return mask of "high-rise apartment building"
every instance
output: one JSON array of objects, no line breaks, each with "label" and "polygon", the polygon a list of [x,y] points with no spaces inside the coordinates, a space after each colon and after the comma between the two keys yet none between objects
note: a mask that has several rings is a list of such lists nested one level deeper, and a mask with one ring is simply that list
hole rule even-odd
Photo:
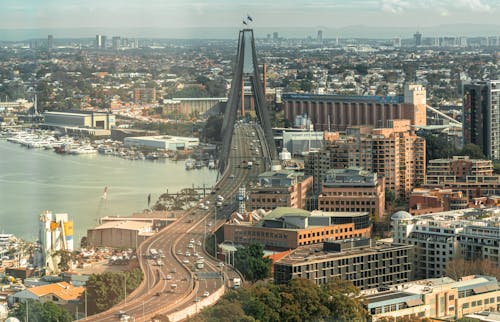
[{"label": "high-rise apartment building", "polygon": [[425,155],[425,140],[415,134],[411,128],[409,120],[390,120],[385,128],[354,127],[349,129],[344,133],[334,133],[326,136],[328,140],[325,147],[317,152],[311,153],[306,157],[304,169],[305,173],[314,177],[313,190],[316,194],[320,192],[322,183],[326,177],[327,169],[339,169],[351,167],[358,167],[371,172],[376,172],[379,177],[384,177],[386,188],[394,191],[399,198],[407,199],[412,189],[418,185],[424,183],[426,162]]},{"label": "high-rise apartment building", "polygon": [[344,130],[346,127],[358,125],[368,125],[376,127],[384,126],[388,120],[405,119],[410,120],[412,125],[426,125],[426,91],[423,86],[414,84],[406,84],[404,91],[404,96],[389,96],[385,97],[377,96],[349,96],[327,95],[299,94],[283,94],[282,99],[284,106],[285,118],[294,123],[296,116],[306,114],[309,118],[314,126],[314,130]]},{"label": "high-rise apartment building", "polygon": [[472,81],[463,85],[463,136],[465,144],[472,143],[479,146],[487,158],[495,160],[500,160],[500,79],[493,81]]}]

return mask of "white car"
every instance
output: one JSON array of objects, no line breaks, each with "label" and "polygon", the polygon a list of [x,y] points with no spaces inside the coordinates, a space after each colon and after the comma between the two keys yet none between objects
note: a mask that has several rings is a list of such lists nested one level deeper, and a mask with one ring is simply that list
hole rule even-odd
[{"label": "white car", "polygon": [[195,242],[194,239],[190,239],[189,243],[193,244]]},{"label": "white car", "polygon": [[202,246],[202,242],[200,241],[198,241],[196,242],[197,246]]},{"label": "white car", "polygon": [[190,257],[191,256],[190,252],[186,251],[185,255],[186,257]]},{"label": "white car", "polygon": [[207,291],[206,291],[203,293],[203,297],[207,297],[211,294]]},{"label": "white car", "polygon": [[189,243],[187,247],[190,248],[194,248],[194,245],[191,243]]},{"label": "white car", "polygon": [[188,259],[184,259],[183,262],[183,263],[188,264],[189,264],[189,260]]},{"label": "white car", "polygon": [[178,255],[182,255],[182,251],[181,250],[177,250],[176,253]]},{"label": "white car", "polygon": [[171,280],[172,278],[172,276],[171,275],[167,275],[166,278],[167,280]]}]

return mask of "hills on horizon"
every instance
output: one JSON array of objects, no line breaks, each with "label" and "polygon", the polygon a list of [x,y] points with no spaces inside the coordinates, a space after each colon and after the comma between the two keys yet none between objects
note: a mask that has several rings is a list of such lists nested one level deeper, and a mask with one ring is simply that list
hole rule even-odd
[{"label": "hills on horizon", "polygon": [[[447,36],[460,37],[500,36],[500,25],[454,24],[423,27],[373,27],[365,25],[356,25],[337,28],[320,26],[314,27],[254,27],[256,38],[265,38],[270,33],[272,37],[273,32],[278,32],[280,38],[306,38],[310,36],[315,38],[318,30],[323,30],[323,39],[334,38],[360,38],[387,39],[396,37],[411,38],[417,30],[425,37]],[[200,27],[178,28],[156,28],[150,27],[146,28],[122,27],[90,27],[86,28],[58,28],[22,29],[0,29],[0,41],[21,41],[40,38],[46,38],[48,34],[52,34],[55,38],[93,38],[97,33],[109,36],[118,36],[132,38],[147,38],[206,39],[237,39],[238,30],[244,27]]]}]

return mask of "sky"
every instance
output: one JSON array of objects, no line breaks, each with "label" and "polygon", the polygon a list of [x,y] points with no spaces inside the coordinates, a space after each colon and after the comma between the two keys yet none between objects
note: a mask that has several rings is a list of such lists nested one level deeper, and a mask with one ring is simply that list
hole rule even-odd
[{"label": "sky", "polygon": [[195,0],[0,0],[0,29],[53,29],[76,28],[174,28],[178,29],[191,28],[242,27],[242,19],[248,12],[254,19],[254,28],[342,28],[355,25],[379,27],[399,27],[416,29],[439,25],[466,24],[499,25],[500,9],[500,0],[308,0],[211,0],[207,1]]}]

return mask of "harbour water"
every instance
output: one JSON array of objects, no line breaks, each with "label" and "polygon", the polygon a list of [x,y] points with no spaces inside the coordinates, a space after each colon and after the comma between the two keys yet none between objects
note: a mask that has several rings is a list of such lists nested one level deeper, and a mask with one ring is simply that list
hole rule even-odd
[{"label": "harbour water", "polygon": [[[139,212],[147,208],[147,199],[151,192],[151,207],[159,196],[167,190],[173,192],[195,185],[199,186],[203,185],[212,186],[216,179],[216,171],[205,168],[187,171],[183,161],[176,162],[169,160],[160,161],[138,160],[133,161],[111,156],[95,155],[60,155],[48,150],[27,149],[0,139],[0,232],[11,233],[18,237],[30,240],[36,240],[39,214],[46,209],[58,213],[68,213],[75,225],[75,246],[79,244],[81,237],[85,235],[87,229],[97,224],[98,218],[108,215],[122,215],[127,216],[135,212]],[[104,187],[108,187],[107,198],[102,200]]]}]

